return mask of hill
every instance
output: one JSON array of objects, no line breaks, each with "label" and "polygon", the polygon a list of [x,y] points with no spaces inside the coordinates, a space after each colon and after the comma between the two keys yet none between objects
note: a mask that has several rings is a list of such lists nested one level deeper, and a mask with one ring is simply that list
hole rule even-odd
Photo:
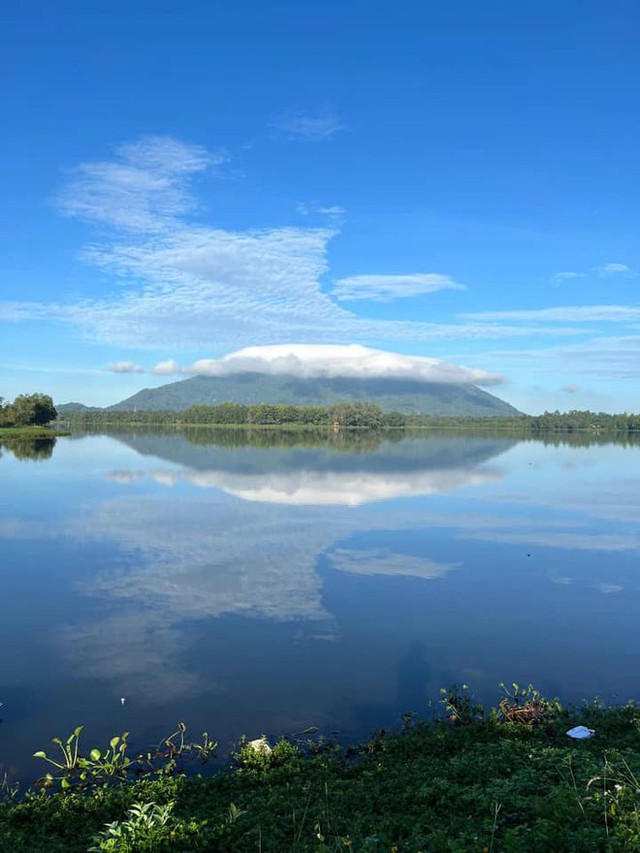
[{"label": "hill", "polygon": [[87,406],[78,402],[68,402],[70,403],[58,404],[55,406],[59,416],[80,412],[101,411],[100,407]]},{"label": "hill", "polygon": [[114,411],[180,411],[195,405],[212,405],[231,401],[247,405],[262,403],[329,406],[339,402],[353,401],[372,402],[387,411],[397,411],[409,414],[421,414],[463,416],[498,416],[511,417],[522,414],[512,406],[476,386],[383,378],[358,379],[338,377],[308,378],[248,372],[216,377],[198,376],[150,389],[145,389],[108,408]]}]

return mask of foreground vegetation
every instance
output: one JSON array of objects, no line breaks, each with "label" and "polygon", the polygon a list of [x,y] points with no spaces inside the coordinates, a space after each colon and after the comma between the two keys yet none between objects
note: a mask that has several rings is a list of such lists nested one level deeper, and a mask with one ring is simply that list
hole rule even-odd
[{"label": "foreground vegetation", "polygon": [[[444,697],[445,717],[437,721],[421,722],[406,714],[402,733],[379,732],[358,747],[344,748],[318,740],[304,744],[281,739],[272,749],[263,740],[241,746],[228,769],[210,778],[165,775],[176,769],[184,730],[180,727],[156,754],[166,763],[154,767],[153,777],[135,782],[117,782],[129,769],[142,770],[136,761],[122,770],[128,739],[114,738],[107,750],[92,750],[85,759],[78,747],[79,731],[56,746],[57,754],[38,754],[53,772],[48,784],[67,779],[68,789],[54,794],[31,792],[18,803],[9,788],[0,809],[0,851],[25,851],[131,853],[135,851],[218,851],[222,853],[324,853],[350,850],[359,853],[482,853],[529,853],[640,850],[640,710],[632,704],[612,710],[593,704],[578,710],[563,710],[531,689],[514,687],[495,711],[485,714],[464,688],[449,690]],[[585,740],[571,740],[565,732],[578,723],[595,730],[595,736]],[[136,759],[153,763],[154,754]],[[207,737],[203,742],[205,750],[213,748]]]}]

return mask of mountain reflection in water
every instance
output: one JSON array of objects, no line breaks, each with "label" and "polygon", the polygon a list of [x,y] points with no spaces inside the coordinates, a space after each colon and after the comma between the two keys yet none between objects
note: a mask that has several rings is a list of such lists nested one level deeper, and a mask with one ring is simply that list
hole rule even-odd
[{"label": "mountain reflection in water", "polygon": [[[350,445],[343,441],[338,447],[328,439],[318,448],[300,447],[258,449],[254,447],[219,447],[213,442],[224,441],[224,437],[210,432],[211,445],[192,444],[182,436],[153,435],[118,437],[140,454],[166,460],[181,467],[174,469],[153,469],[149,474],[160,484],[171,486],[182,480],[198,487],[217,489],[244,500],[289,505],[338,505],[357,506],[375,501],[445,492],[467,485],[479,485],[500,477],[498,469],[487,467],[484,463],[506,451],[516,443],[513,439],[488,437],[465,438],[440,436],[423,439],[407,438],[403,440],[379,438],[374,445],[369,438],[369,452],[364,452],[355,438]],[[137,479],[141,472],[112,471],[107,475],[122,482]]]},{"label": "mountain reflection in water", "polygon": [[51,447],[3,447],[0,459],[0,534],[6,607],[0,625],[0,642],[13,653],[1,658],[3,762],[19,767],[34,750],[83,722],[96,746],[123,729],[133,731],[144,748],[183,720],[227,743],[241,734],[294,732],[316,724],[326,733],[337,727],[357,736],[397,720],[403,711],[427,712],[426,701],[438,698],[440,687],[469,680],[482,698],[494,700],[497,682],[522,678],[569,701],[591,696],[637,698],[633,663],[640,654],[635,627],[640,600],[637,560],[640,553],[640,501],[636,475],[640,453],[638,445],[558,446],[496,435],[410,434],[293,434],[217,430],[137,432],[59,437]]},{"label": "mountain reflection in water", "polygon": [[[437,437],[426,439],[380,440],[365,453],[357,444],[335,447],[329,441],[318,447],[299,446],[263,448],[193,444],[180,435],[116,436],[136,452],[136,468],[107,472],[109,481],[119,486],[135,485],[145,491],[128,494],[125,490],[101,504],[81,525],[95,539],[115,542],[120,549],[138,554],[135,565],[122,572],[100,571],[83,585],[85,593],[127,603],[127,611],[105,622],[71,630],[68,638],[76,664],[95,675],[112,672],[125,693],[144,684],[148,694],[156,687],[192,694],[202,687],[183,668],[168,688],[158,677],[182,645],[171,624],[232,614],[287,622],[306,621],[310,633],[320,633],[327,639],[335,636],[335,623],[323,600],[323,582],[318,570],[318,557],[325,552],[332,568],[344,573],[439,578],[458,566],[458,562],[438,561],[425,554],[407,553],[399,544],[376,548],[330,549],[355,534],[380,529],[409,530],[419,522],[414,510],[402,507],[373,518],[366,513],[344,513],[343,504],[355,509],[370,502],[441,492],[498,479],[500,469],[486,464],[515,444],[510,439]],[[148,488],[144,481],[181,487],[179,496]],[[144,636],[153,636],[152,646],[146,654],[142,648]],[[218,433],[210,433],[211,441],[226,439]],[[158,459],[173,465],[160,469]]]}]

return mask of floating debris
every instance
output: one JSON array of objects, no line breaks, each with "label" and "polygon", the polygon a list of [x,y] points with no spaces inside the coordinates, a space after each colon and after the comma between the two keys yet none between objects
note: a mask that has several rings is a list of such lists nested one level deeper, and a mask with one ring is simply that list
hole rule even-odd
[{"label": "floating debris", "polygon": [[573,728],[567,731],[566,734],[570,737],[576,739],[584,739],[589,738],[595,735],[595,730],[588,728],[584,726],[580,725]]},{"label": "floating debris", "polygon": [[272,752],[272,748],[264,735],[263,737],[250,741],[246,745],[254,751],[254,752],[266,755],[270,755]]}]

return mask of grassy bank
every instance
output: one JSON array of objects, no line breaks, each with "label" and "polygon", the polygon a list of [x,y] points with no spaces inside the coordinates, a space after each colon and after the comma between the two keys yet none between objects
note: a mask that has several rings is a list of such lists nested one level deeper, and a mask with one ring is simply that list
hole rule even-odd
[{"label": "grassy bank", "polygon": [[[465,697],[455,693],[445,720],[417,723],[408,718],[402,733],[378,733],[367,742],[348,749],[320,743],[305,747],[282,741],[268,753],[246,746],[240,750],[227,770],[210,778],[167,777],[74,793],[30,794],[20,803],[5,801],[0,807],[0,851],[81,852],[89,849],[122,853],[137,851],[218,851],[228,853],[325,853],[343,851],[362,853],[473,853],[529,853],[640,850],[639,782],[640,778],[640,711],[632,705],[610,710],[593,704],[576,711],[561,711],[554,705],[527,706],[526,701],[512,703],[515,713],[483,715]],[[570,740],[565,731],[579,723],[596,730],[588,740]]]},{"label": "grassy bank", "polygon": [[28,426],[22,427],[0,427],[0,442],[4,439],[50,439],[71,434],[60,430],[55,430],[48,427]]}]

